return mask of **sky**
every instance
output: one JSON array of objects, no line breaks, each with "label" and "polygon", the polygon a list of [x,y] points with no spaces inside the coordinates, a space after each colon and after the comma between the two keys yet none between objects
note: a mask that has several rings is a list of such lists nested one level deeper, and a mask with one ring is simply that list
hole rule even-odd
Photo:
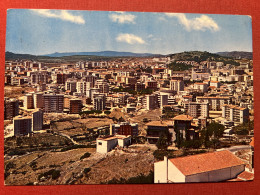
[{"label": "sky", "polygon": [[42,55],[57,52],[81,52],[114,51],[161,54],[169,54],[187,51],[206,51],[210,52],[237,51],[252,51],[252,35],[251,16],[242,15],[193,14],[179,13],[149,12],[128,12],[106,11],[53,10],[43,9],[9,9],[7,13],[6,44],[6,51],[24,54]]}]

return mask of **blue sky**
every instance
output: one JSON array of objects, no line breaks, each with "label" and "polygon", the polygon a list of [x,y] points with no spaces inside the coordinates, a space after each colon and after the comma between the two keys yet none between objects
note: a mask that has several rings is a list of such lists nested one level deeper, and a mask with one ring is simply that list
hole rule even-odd
[{"label": "blue sky", "polygon": [[228,51],[252,51],[252,35],[251,20],[250,16],[234,15],[192,14],[172,13],[138,12],[86,11],[58,10],[40,10],[18,9],[10,9],[7,13],[6,51],[17,53],[40,55],[58,52],[79,52],[102,51],[108,50],[115,51],[125,51],[130,52],[167,54],[185,51],[192,51],[196,50],[213,52]]}]

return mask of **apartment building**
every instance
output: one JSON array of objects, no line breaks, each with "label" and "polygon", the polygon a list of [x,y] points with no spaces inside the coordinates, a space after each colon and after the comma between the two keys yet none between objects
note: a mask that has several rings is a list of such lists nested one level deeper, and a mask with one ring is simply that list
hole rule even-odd
[{"label": "apartment building", "polygon": [[38,109],[32,113],[32,131],[37,131],[42,130],[43,126],[43,111],[40,109]]},{"label": "apartment building", "polygon": [[43,97],[43,111],[47,113],[54,112],[61,113],[63,112],[64,104],[64,95],[60,94],[44,94]]},{"label": "apartment building", "polygon": [[214,97],[210,96],[203,97],[205,96],[197,96],[196,98],[196,102],[201,103],[209,103],[209,110],[219,111],[221,110],[223,105],[226,104],[230,104],[231,102],[231,97],[225,97],[218,96]]},{"label": "apartment building", "polygon": [[179,92],[180,91],[184,91],[184,82],[181,80],[171,80],[170,83],[170,90],[173,90]]},{"label": "apartment building", "polygon": [[105,95],[99,95],[95,97],[94,100],[94,109],[97,110],[102,110],[100,111],[105,110],[106,104],[106,99]]},{"label": "apartment building", "polygon": [[159,107],[158,100],[158,96],[157,94],[153,94],[151,95],[146,95],[145,100],[144,98],[144,103],[145,107],[147,110],[151,110],[155,109]]},{"label": "apartment building", "polygon": [[81,99],[70,99],[69,102],[69,110],[70,114],[77,114],[81,112],[82,107],[82,103]]},{"label": "apartment building", "polygon": [[30,94],[26,94],[24,97],[24,108],[27,109],[33,109],[34,108],[34,104],[33,95],[32,93]]},{"label": "apartment building", "polygon": [[228,105],[224,104],[222,108],[222,117],[227,119],[233,122],[240,123],[248,122],[249,118],[249,112],[248,108],[244,108],[234,105]]},{"label": "apartment building", "polygon": [[122,122],[118,124],[111,124],[110,127],[110,135],[118,134],[119,135],[125,135],[138,136],[138,125],[139,124],[135,123]]},{"label": "apartment building", "polygon": [[13,118],[19,114],[19,101],[15,99],[9,99],[5,98],[4,103],[4,120],[12,120]]},{"label": "apartment building", "polygon": [[208,118],[209,116],[209,103],[205,103],[189,102],[185,102],[184,104],[184,108],[189,115],[195,118],[203,117],[204,118]]},{"label": "apartment building", "polygon": [[13,118],[14,132],[14,136],[24,136],[30,134],[32,131],[32,117],[27,117],[17,116]]}]

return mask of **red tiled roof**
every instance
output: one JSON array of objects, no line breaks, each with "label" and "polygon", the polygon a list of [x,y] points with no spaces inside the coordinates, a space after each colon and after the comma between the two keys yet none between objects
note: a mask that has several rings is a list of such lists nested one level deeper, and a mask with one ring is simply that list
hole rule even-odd
[{"label": "red tiled roof", "polygon": [[188,121],[193,120],[193,117],[188,115],[179,115],[175,117],[174,116],[173,120],[187,120]]},{"label": "red tiled roof", "polygon": [[250,146],[254,147],[254,137],[251,138]]},{"label": "red tiled roof", "polygon": [[206,85],[206,83],[195,83],[193,84],[200,85]]},{"label": "red tiled roof", "polygon": [[174,164],[184,175],[190,175],[217,170],[240,165],[244,165],[245,163],[237,157],[227,150],[222,150],[224,151],[221,151],[210,153],[195,155],[184,157],[170,159],[170,162]]},{"label": "red tiled roof", "polygon": [[158,126],[167,127],[168,125],[172,125],[172,121],[153,121],[146,123],[146,126]]},{"label": "red tiled roof", "polygon": [[233,181],[231,182],[236,181],[245,181],[237,178],[234,178],[236,179],[231,179],[226,181]]},{"label": "red tiled roof", "polygon": [[252,180],[254,179],[254,174],[247,171],[245,171],[241,173],[237,176],[237,178],[245,181]]}]

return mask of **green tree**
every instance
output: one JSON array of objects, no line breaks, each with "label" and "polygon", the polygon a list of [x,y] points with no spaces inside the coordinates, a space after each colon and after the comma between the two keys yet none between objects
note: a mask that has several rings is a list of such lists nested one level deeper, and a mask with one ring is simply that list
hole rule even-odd
[{"label": "green tree", "polygon": [[201,142],[203,142],[204,146],[208,148],[211,148],[209,147],[214,146],[215,149],[219,142],[219,140],[223,135],[225,127],[218,123],[214,122],[212,123],[211,123],[205,128],[201,131]]},{"label": "green tree", "polygon": [[222,125],[218,123],[214,122],[212,123],[210,123],[206,128],[209,134],[209,136],[213,136],[216,139],[218,139],[223,136],[224,131],[225,127]]},{"label": "green tree", "polygon": [[105,114],[108,115],[112,112],[110,111],[104,111]]},{"label": "green tree", "polygon": [[159,138],[156,144],[157,148],[160,149],[166,149],[167,147],[167,138],[165,134],[162,134]]}]

